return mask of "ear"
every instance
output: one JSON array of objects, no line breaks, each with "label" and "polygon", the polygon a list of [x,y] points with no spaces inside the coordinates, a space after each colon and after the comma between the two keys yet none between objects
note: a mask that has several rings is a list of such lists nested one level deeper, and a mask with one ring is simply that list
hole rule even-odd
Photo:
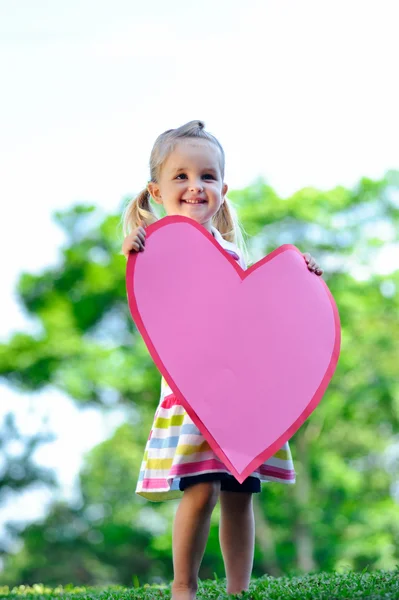
[{"label": "ear", "polygon": [[222,193],[223,201],[224,203],[224,198],[228,190],[228,185],[225,183],[224,182],[222,189]]},{"label": "ear", "polygon": [[162,204],[162,198],[160,193],[160,189],[158,184],[153,182],[149,182],[147,186],[147,189],[152,198],[156,203],[161,204]]}]

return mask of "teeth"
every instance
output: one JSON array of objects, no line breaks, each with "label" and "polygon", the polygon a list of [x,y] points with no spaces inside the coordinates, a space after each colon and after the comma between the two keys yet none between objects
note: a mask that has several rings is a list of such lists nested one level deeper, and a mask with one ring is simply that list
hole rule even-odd
[{"label": "teeth", "polygon": [[205,201],[193,201],[185,200],[186,203],[197,204],[203,203]]}]

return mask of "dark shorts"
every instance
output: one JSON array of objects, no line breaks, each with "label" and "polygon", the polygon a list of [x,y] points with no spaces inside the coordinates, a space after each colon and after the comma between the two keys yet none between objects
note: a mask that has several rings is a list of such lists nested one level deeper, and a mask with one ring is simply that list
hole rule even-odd
[{"label": "dark shorts", "polygon": [[198,483],[214,481],[221,481],[221,491],[252,493],[260,493],[261,489],[260,479],[249,476],[241,485],[232,475],[225,473],[219,473],[208,473],[195,476],[184,477],[180,478],[179,487],[182,492],[189,487]]}]

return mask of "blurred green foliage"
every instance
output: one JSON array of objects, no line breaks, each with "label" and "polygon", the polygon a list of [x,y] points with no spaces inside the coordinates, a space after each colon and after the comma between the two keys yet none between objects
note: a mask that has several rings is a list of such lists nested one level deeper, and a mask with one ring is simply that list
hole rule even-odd
[{"label": "blurred green foliage", "polygon": [[[399,172],[390,170],[380,182],[363,179],[351,190],[340,187],[324,192],[309,187],[282,199],[261,179],[245,189],[231,193],[248,236],[248,249],[254,261],[285,242],[313,254],[325,271],[325,279],[339,307],[342,329],[342,350],[337,370],[321,404],[290,441],[298,476],[296,485],[267,484],[255,499],[257,534],[254,575],[298,574],[321,569],[390,569],[399,563],[399,448],[398,309],[399,266],[398,233],[399,207]],[[18,288],[19,299],[36,326],[35,334],[16,333],[0,349],[0,374],[9,385],[25,393],[52,387],[66,394],[80,406],[92,405],[105,412],[118,405],[126,409],[126,422],[86,456],[80,475],[81,502],[74,506],[55,501],[45,519],[27,526],[11,522],[7,529],[22,545],[14,554],[3,544],[4,571],[0,576],[0,583],[11,586],[39,582],[52,586],[70,583],[85,585],[155,583],[171,580],[171,529],[177,502],[149,503],[134,494],[141,459],[159,395],[159,376],[128,312],[125,284],[125,259],[120,253],[121,240],[120,215],[102,215],[95,207],[77,206],[55,217],[69,237],[57,264],[36,275],[22,274]],[[39,482],[55,486],[54,476],[32,464],[32,448],[46,440],[24,440],[27,451],[19,460],[7,454],[7,444],[18,435],[10,415],[0,434],[3,465],[0,482],[0,499]],[[218,507],[213,514],[211,534],[199,577],[225,576],[218,540]],[[392,267],[382,272],[376,260],[382,251]]]}]

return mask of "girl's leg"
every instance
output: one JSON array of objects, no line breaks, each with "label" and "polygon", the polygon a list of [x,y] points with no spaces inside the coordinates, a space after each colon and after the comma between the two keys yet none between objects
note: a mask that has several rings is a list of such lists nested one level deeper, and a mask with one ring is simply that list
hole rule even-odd
[{"label": "girl's leg", "polygon": [[220,494],[221,514],[219,535],[227,579],[227,593],[236,594],[248,590],[250,581],[253,563],[255,536],[255,526],[251,493],[223,491]]},{"label": "girl's leg", "polygon": [[212,512],[217,502],[220,491],[220,481],[213,481],[196,484],[187,488],[177,510],[173,530],[173,556],[174,578],[172,586],[172,600],[195,600],[198,584],[198,574],[208,537]]}]

